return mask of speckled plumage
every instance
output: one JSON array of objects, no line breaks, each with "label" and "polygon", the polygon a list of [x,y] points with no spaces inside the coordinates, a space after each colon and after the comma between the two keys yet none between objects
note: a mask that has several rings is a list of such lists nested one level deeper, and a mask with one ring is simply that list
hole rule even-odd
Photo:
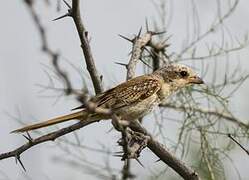
[{"label": "speckled plumage", "polygon": [[[140,76],[132,79],[102,93],[92,98],[90,101],[95,103],[97,107],[110,108],[112,112],[119,116],[124,120],[133,120],[144,116],[153,110],[153,108],[178,89],[191,84],[199,84],[204,83],[196,74],[193,70],[186,66],[177,64],[171,64],[160,69],[151,74],[147,75]],[[86,110],[84,110],[84,106],[82,106],[83,110],[78,112],[63,116],[39,123],[15,130],[14,132],[23,132],[43,127],[70,120],[75,119],[83,120],[87,118],[97,119],[110,119],[109,116],[93,113],[89,114]]]},{"label": "speckled plumage", "polygon": [[94,101],[98,107],[111,108],[113,112],[122,117],[122,119],[129,120],[136,119],[143,116],[153,109],[153,107],[157,105],[160,100],[157,94],[161,88],[162,80],[156,76],[150,75],[143,75],[145,76],[140,76],[130,80],[115,87],[99,95],[92,99],[93,103]]}]

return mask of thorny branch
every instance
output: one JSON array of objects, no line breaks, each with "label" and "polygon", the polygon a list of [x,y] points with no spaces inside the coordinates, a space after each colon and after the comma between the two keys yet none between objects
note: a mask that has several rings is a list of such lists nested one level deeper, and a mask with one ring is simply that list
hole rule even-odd
[{"label": "thorny branch", "polygon": [[140,37],[141,32],[141,28],[139,34],[135,37],[133,41],[133,45],[131,57],[127,66],[127,80],[131,79],[131,78],[135,77],[135,75],[136,65],[139,60],[140,59],[144,48],[150,41],[152,37],[152,33],[150,32],[148,32],[144,34]]},{"label": "thorny branch", "polygon": [[136,66],[139,60],[141,60],[141,57],[146,45],[149,45],[152,39],[152,36],[157,35],[163,34],[165,32],[155,32],[149,31],[147,28],[147,32],[142,35],[141,34],[142,28],[141,28],[137,36],[135,36],[135,38],[131,40],[121,35],[120,36],[125,39],[131,42],[132,42],[133,46],[132,47],[131,56],[129,61],[127,65],[126,64],[127,72],[127,80],[128,80],[135,77]]},{"label": "thorny branch", "polygon": [[81,46],[83,51],[87,68],[90,74],[95,91],[96,95],[97,94],[103,91],[103,89],[101,79],[97,71],[97,69],[95,65],[95,63],[91,50],[89,43],[88,37],[88,33],[85,28],[82,21],[80,11],[80,0],[72,0],[72,4],[71,15],[73,19],[76,26],[79,37],[81,42]]},{"label": "thorny branch", "polygon": [[78,0],[72,0],[72,7],[64,0],[64,3],[67,5],[68,9],[68,13],[67,13],[64,15],[53,20],[58,20],[63,18],[66,17],[72,17],[76,27],[79,38],[81,43],[81,47],[85,58],[85,62],[93,84],[96,95],[97,94],[101,93],[103,90],[100,74],[99,76],[95,63],[92,53],[88,38],[88,33],[82,21],[80,11],[80,1]]},{"label": "thorny branch", "polygon": [[[169,152],[158,142],[154,139],[152,137],[140,124],[139,122],[136,122],[132,123],[131,127],[135,132],[139,132],[149,137],[147,147],[154,153],[164,162],[168,165],[173,169],[181,176],[186,180],[198,180],[199,178],[196,172],[195,172],[186,166],[180,160],[175,157]],[[85,121],[81,121],[73,125],[67,127],[39,137],[35,139],[28,137],[28,141],[27,143],[12,151],[5,153],[0,154],[0,160],[8,158],[13,157],[19,160],[19,161],[22,165],[22,162],[18,159],[20,159],[20,155],[27,150],[36,145],[50,141],[53,141],[62,136],[84,127],[95,122],[97,122],[96,120],[92,121],[93,120],[87,120]],[[108,114],[111,112],[101,108],[96,108],[95,111],[102,112],[103,114],[108,113]],[[140,149],[139,144],[136,145],[132,147],[136,147],[135,152]],[[90,110],[93,111],[93,109]]]},{"label": "thorny branch", "polygon": [[173,155],[160,143],[155,140],[152,135],[149,134],[146,129],[142,127],[140,123],[136,121],[137,122],[132,123],[131,128],[132,129],[135,131],[141,132],[141,133],[145,134],[151,138],[148,141],[147,147],[156,155],[159,157],[161,161],[162,161],[176,171],[183,179],[188,180],[200,180],[200,179],[197,173],[187,166],[180,160]]},{"label": "thorny branch", "polygon": [[21,154],[32,147],[39,144],[50,141],[53,141],[58,138],[64,135],[72,132],[83,127],[92,123],[97,122],[95,121],[81,121],[71,126],[66,127],[59,130],[39,137],[35,139],[29,139],[29,141],[25,144],[14,150],[9,152],[0,154],[0,160],[12,157],[20,157]]}]

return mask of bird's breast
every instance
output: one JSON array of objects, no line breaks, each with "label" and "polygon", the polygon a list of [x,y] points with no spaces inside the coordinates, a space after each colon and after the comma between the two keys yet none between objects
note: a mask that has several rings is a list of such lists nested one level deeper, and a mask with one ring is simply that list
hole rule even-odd
[{"label": "bird's breast", "polygon": [[127,120],[134,120],[140,118],[144,116],[152,111],[154,107],[158,105],[160,101],[158,97],[158,95],[154,94],[149,97],[141,101],[129,106],[123,107],[115,112],[120,115],[122,119]]}]

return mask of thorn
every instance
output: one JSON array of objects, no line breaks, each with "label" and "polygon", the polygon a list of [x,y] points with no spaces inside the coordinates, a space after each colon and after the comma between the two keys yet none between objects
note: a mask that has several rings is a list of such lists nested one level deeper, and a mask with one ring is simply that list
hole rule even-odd
[{"label": "thorn", "polygon": [[152,66],[151,66],[143,60],[140,58],[139,59],[140,61],[147,66],[152,69],[153,69]]},{"label": "thorn", "polygon": [[146,168],[144,166],[138,158],[135,158],[136,161],[144,168]]},{"label": "thorn", "polygon": [[137,36],[137,38],[139,38],[141,34],[142,30],[142,25]]},{"label": "thorn", "polygon": [[64,0],[63,1],[70,10],[71,8],[71,6]]},{"label": "thorn", "polygon": [[160,35],[166,33],[166,31],[159,32],[155,32],[149,31],[153,37],[155,35]]},{"label": "thorn", "polygon": [[115,157],[123,157],[123,155],[117,155],[119,154],[115,155],[117,154],[112,155]]},{"label": "thorn", "polygon": [[168,60],[170,58],[169,54],[168,56],[164,51],[163,54]]},{"label": "thorn", "polygon": [[71,18],[71,14],[69,13],[67,13],[59,17],[52,20],[53,21],[59,20],[63,18],[68,17],[70,16]]},{"label": "thorn", "polygon": [[125,144],[125,143],[122,139],[120,140],[116,143],[120,146],[124,146]]},{"label": "thorn", "polygon": [[103,75],[100,75],[100,79],[102,83],[103,81]]},{"label": "thorn", "polygon": [[163,41],[162,44],[161,49],[164,49],[170,46],[172,44],[167,43],[168,39],[167,39]]},{"label": "thorn", "polygon": [[126,69],[128,65],[124,63],[116,62],[114,63],[125,67]]},{"label": "thorn", "polygon": [[147,17],[145,21],[146,27],[146,31],[149,32],[149,29],[148,20]]},{"label": "thorn", "polygon": [[67,17],[71,17],[72,15],[72,9],[70,5],[64,0],[63,1],[65,5],[66,3],[66,5],[68,8],[68,13],[65,14],[59,17],[52,20],[53,21],[54,21]]},{"label": "thorn", "polygon": [[88,37],[89,32],[87,31],[85,31],[85,36]]},{"label": "thorn", "polygon": [[157,56],[157,54],[149,50],[148,48],[144,47],[145,50],[152,56]]},{"label": "thorn", "polygon": [[166,43],[172,36],[173,35],[169,35],[165,40]]},{"label": "thorn", "polygon": [[128,38],[120,34],[117,35],[124,39],[132,43],[135,41],[133,40]]},{"label": "thorn", "polygon": [[28,138],[32,140],[32,138],[29,133],[30,132],[27,132],[27,136],[30,137]]},{"label": "thorn", "polygon": [[70,110],[72,111],[85,108],[85,105],[81,105],[77,107]]},{"label": "thorn", "polygon": [[15,158],[16,165],[18,163],[18,161],[25,172],[26,172],[26,170],[20,158],[20,155],[16,155]]},{"label": "thorn", "polygon": [[116,151],[118,152],[115,152],[113,153],[117,155],[123,153],[123,151]]},{"label": "thorn", "polygon": [[159,159],[154,162],[156,163],[161,161],[161,159],[160,159]]},{"label": "thorn", "polygon": [[163,46],[163,48],[166,48],[170,46],[172,44],[166,44],[166,42]]},{"label": "thorn", "polygon": [[29,143],[32,143],[32,139],[33,140],[28,131],[26,131],[27,135],[23,135],[23,137],[29,141]]}]

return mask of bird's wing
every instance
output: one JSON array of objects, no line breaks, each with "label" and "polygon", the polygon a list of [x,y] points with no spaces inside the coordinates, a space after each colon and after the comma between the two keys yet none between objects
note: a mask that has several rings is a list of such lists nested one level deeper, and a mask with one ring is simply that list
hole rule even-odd
[{"label": "bird's wing", "polygon": [[119,85],[95,97],[94,101],[97,105],[99,107],[104,107],[108,108],[115,109],[130,105],[136,103],[137,103],[145,99],[158,92],[161,88],[161,84],[160,80],[153,78],[152,77],[147,75],[143,75],[130,80]]}]

